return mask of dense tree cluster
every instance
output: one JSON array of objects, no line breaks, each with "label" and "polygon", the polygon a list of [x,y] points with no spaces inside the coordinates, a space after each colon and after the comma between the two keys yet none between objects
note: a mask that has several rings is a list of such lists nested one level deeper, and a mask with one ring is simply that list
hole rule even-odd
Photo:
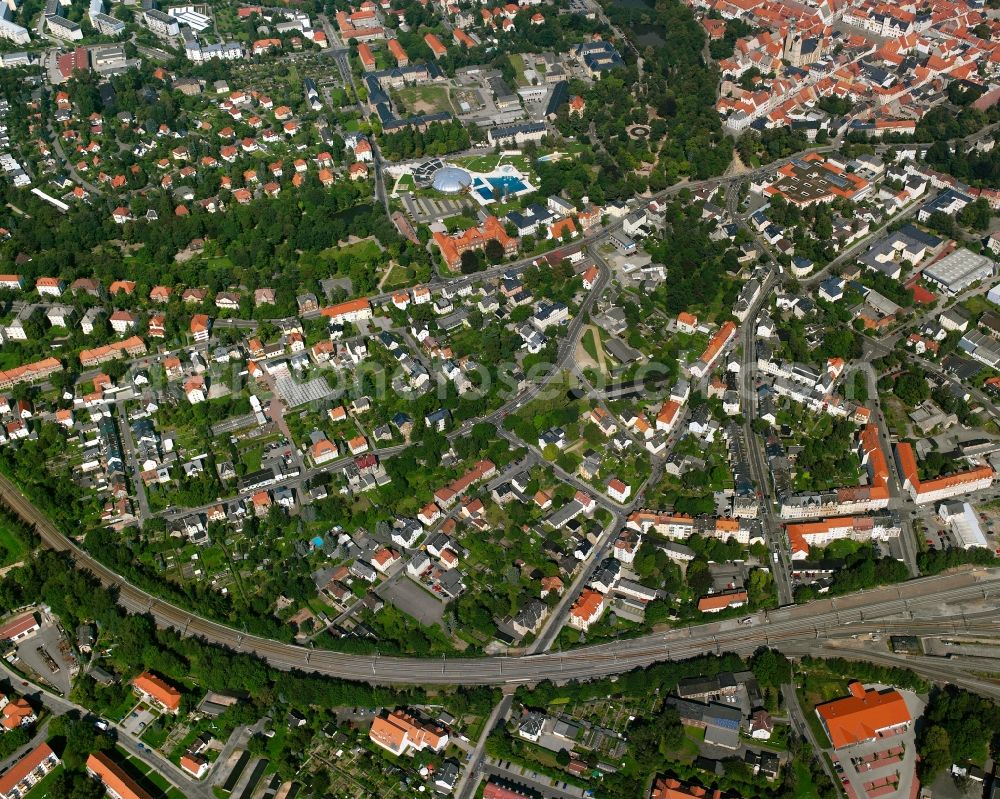
[{"label": "dense tree cluster", "polygon": [[701,211],[698,205],[685,202],[685,196],[681,195],[666,208],[667,231],[661,240],[646,243],[646,248],[655,262],[664,264],[667,270],[667,280],[654,292],[653,299],[666,313],[673,316],[680,312],[710,305],[722,295],[721,302],[724,307],[731,307],[737,291],[736,283],[725,280],[726,272],[736,271],[735,254],[731,251],[720,251],[719,245],[710,238],[710,228],[700,221]]},{"label": "dense tree cluster", "polygon": [[[728,58],[733,55],[736,40],[750,35],[754,32],[754,28],[742,19],[736,18],[726,20],[722,39],[713,40],[709,42],[710,54],[713,59],[720,60]],[[721,15],[713,9],[707,16],[711,19],[721,19]]]},{"label": "dense tree cluster", "polygon": [[[183,690],[182,709],[192,709],[205,690],[235,692],[247,697],[216,720],[224,729],[252,723],[264,715],[280,718],[290,709],[296,709],[321,722],[332,719],[332,709],[343,706],[374,708],[419,703],[428,699],[421,689],[391,690],[307,674],[275,670],[252,655],[235,653],[192,638],[182,638],[171,630],[158,630],[150,616],[128,616],[116,605],[113,593],[102,588],[91,575],[74,569],[66,556],[43,550],[23,567],[8,573],[0,583],[0,608],[5,612],[28,603],[43,602],[50,606],[68,630],[83,622],[97,622],[102,642],[102,665],[125,678],[118,685],[102,687],[88,676],[80,676],[73,687],[73,700],[102,714],[113,713],[129,695],[128,678],[145,669],[155,670]],[[72,714],[52,719],[48,731],[66,767],[49,794],[82,799],[103,795],[103,790],[94,793],[82,765],[89,753],[114,747],[112,739],[96,729],[91,721]],[[438,695],[434,701],[443,702],[459,719],[467,714],[484,715],[499,697],[492,689],[465,688]],[[304,749],[317,724],[282,749],[274,762],[283,779],[298,777]]]},{"label": "dense tree cluster", "polygon": [[379,145],[384,156],[391,161],[405,160],[427,156],[436,156],[467,149],[471,143],[469,131],[459,120],[455,119],[448,122],[434,122],[422,131],[409,126],[398,132],[380,134]]},{"label": "dense tree cluster", "polygon": [[[732,157],[732,143],[724,134],[714,106],[718,78],[717,70],[703,61],[705,31],[685,5],[674,0],[650,6],[634,7],[615,4],[607,9],[608,16],[642,48],[643,70],[641,77],[635,64],[636,53],[622,43],[619,47],[628,66],[588,87],[575,84],[570,88],[584,97],[588,107],[583,117],[569,117],[565,108],[559,113],[558,126],[564,134],[578,137],[589,136],[596,146],[595,158],[600,170],[597,181],[608,199],[630,196],[646,188],[658,191],[674,183],[681,174],[701,179],[724,172]],[[627,130],[633,124],[649,125],[649,136],[630,137]],[[642,34],[653,31],[658,39],[647,45]],[[649,165],[648,174],[637,171],[645,164]]]},{"label": "dense tree cluster", "polygon": [[[844,565],[834,573],[827,596],[839,596],[882,585],[905,581],[909,576],[906,565],[892,557],[879,557],[873,546],[867,543],[844,557]],[[801,602],[812,600],[818,596],[815,587],[805,584],[797,589],[795,595],[796,601]]]},{"label": "dense tree cluster", "polygon": [[[70,280],[80,277],[94,277],[106,284],[125,275],[146,287],[162,283],[171,284],[204,285],[207,278],[217,288],[243,284],[249,289],[276,285],[290,293],[312,277],[299,270],[300,256],[319,253],[352,236],[363,238],[372,235],[399,252],[412,248],[400,238],[388,217],[361,198],[370,190],[357,184],[340,183],[326,190],[313,179],[298,191],[229,208],[223,215],[196,211],[185,217],[175,217],[171,198],[165,192],[149,200],[150,207],[160,206],[158,223],[134,222],[119,227],[112,222],[109,207],[83,206],[64,216],[43,201],[5,185],[0,190],[0,198],[21,208],[29,215],[13,223],[11,239],[4,243],[2,252],[12,259],[19,253],[31,253],[32,259],[20,268],[29,283],[41,275],[55,275]],[[233,264],[208,270],[197,260],[180,264],[173,256],[195,238],[212,240]],[[129,245],[142,245],[141,257],[126,259],[121,250],[105,243],[119,240]],[[135,213],[144,213],[144,208],[132,208]],[[412,252],[410,258],[426,257]]]},{"label": "dense tree cluster", "polygon": [[918,765],[918,774],[922,782],[927,784],[953,763],[963,765],[971,761],[982,764],[990,752],[996,752],[1000,743],[1000,709],[990,700],[952,686],[933,689],[923,717],[923,723],[918,729],[917,744],[921,759]]},{"label": "dense tree cluster", "polygon": [[925,161],[936,169],[948,173],[975,186],[996,187],[1000,186],[1000,151],[994,148],[988,152],[982,152],[972,149],[967,149],[956,143],[950,144],[942,139],[929,147],[925,155]]},{"label": "dense tree cluster", "polygon": [[960,565],[969,564],[991,566],[995,565],[996,558],[992,550],[985,548],[977,547],[966,549],[951,547],[946,549],[930,549],[917,555],[917,565],[922,575],[932,575]]},{"label": "dense tree cluster", "polygon": [[822,477],[821,472],[831,469],[836,473],[841,474],[857,468],[857,458],[851,453],[854,435],[854,425],[847,419],[835,419],[828,433],[821,437],[809,436],[802,441],[802,449],[795,460],[797,469],[815,473],[820,472],[817,476]]},{"label": "dense tree cluster", "polygon": [[874,683],[894,686],[922,693],[928,691],[928,683],[914,672],[903,668],[881,665],[858,660],[839,658],[815,658],[807,655],[801,658],[801,667],[798,672],[808,675],[813,668],[820,668],[835,675],[864,683]]},{"label": "dense tree cluster", "polygon": [[738,150],[742,161],[748,165],[756,160],[762,163],[768,163],[808,149],[812,144],[801,130],[795,130],[790,127],[781,127],[760,132],[748,131],[741,136],[738,143]]}]

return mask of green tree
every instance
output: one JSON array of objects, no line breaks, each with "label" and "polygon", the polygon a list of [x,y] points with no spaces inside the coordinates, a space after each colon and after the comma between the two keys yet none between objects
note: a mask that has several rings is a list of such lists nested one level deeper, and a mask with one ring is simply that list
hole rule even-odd
[{"label": "green tree", "polygon": [[921,781],[926,784],[934,780],[936,776],[949,767],[952,762],[949,736],[947,730],[940,726],[935,725],[927,728],[921,737],[919,749],[920,753],[920,761],[918,770]]}]

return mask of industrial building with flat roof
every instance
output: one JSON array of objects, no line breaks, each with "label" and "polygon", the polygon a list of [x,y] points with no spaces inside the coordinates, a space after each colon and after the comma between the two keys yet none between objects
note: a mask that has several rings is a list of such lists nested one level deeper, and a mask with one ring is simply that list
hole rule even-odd
[{"label": "industrial building with flat roof", "polygon": [[953,295],[963,291],[974,283],[995,276],[995,263],[990,259],[964,248],[960,248],[923,270],[922,277]]}]

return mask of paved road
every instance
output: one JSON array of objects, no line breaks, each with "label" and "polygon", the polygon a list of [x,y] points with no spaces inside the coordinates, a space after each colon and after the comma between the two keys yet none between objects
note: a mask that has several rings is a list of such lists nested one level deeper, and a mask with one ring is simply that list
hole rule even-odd
[{"label": "paved road", "polygon": [[468,799],[475,795],[481,777],[479,768],[484,752],[486,741],[501,719],[505,719],[511,708],[513,697],[513,693],[506,693],[501,700],[495,707],[486,721],[478,741],[468,760],[456,785],[453,792],[457,799]]},{"label": "paved road", "polygon": [[138,461],[136,447],[130,424],[122,406],[118,406],[115,422],[119,429],[121,441],[126,455],[130,473],[130,479],[135,497],[138,503],[140,524],[152,517],[152,513],[142,476],[140,465]]},{"label": "paved road", "polygon": [[[877,386],[878,376],[869,361],[861,361],[851,366],[852,373],[846,376],[844,380],[853,379],[853,370],[859,370],[865,374],[869,397],[868,404],[873,412],[873,421],[878,430],[879,444],[883,451],[890,473],[888,483],[891,506],[898,509],[899,505],[908,502],[908,496],[902,489],[902,483],[899,478],[892,448],[892,442],[882,409]],[[911,576],[915,577],[920,574],[916,561],[916,544],[910,522],[904,517],[901,522],[902,526],[899,539],[903,557]]]},{"label": "paved road", "polygon": [[762,285],[759,297],[752,307],[739,332],[741,345],[740,380],[740,403],[744,419],[743,432],[745,449],[748,455],[750,470],[761,496],[760,501],[763,527],[772,556],[771,565],[778,594],[779,604],[784,605],[794,602],[790,561],[785,545],[783,529],[774,512],[772,500],[768,466],[761,448],[761,443],[753,428],[753,423],[756,418],[757,408],[753,377],[756,371],[756,329],[758,316],[769,300],[771,290],[776,283],[778,274],[772,258],[771,269]]}]

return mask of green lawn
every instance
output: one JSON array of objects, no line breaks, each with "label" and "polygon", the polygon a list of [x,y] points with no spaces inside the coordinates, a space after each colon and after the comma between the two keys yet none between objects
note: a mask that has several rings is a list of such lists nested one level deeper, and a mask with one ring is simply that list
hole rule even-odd
[{"label": "green lawn", "polygon": [[793,765],[795,775],[793,799],[815,799],[818,795],[815,784],[814,784],[808,767],[803,763],[796,761]]},{"label": "green lawn", "polygon": [[161,725],[155,722],[146,728],[141,738],[142,741],[152,748],[156,749],[160,749],[166,741],[169,731],[166,725]]},{"label": "green lawn", "polygon": [[593,328],[589,328],[582,338],[582,344],[587,354],[591,357],[595,364],[600,365],[600,361],[598,355],[598,350],[597,333]]},{"label": "green lawn", "polygon": [[56,778],[63,770],[63,766],[59,765],[51,772],[31,789],[27,795],[26,793],[25,799],[57,799],[55,795],[50,792],[53,784]]},{"label": "green lawn", "polygon": [[369,238],[344,247],[330,247],[319,254],[324,258],[339,264],[356,258],[360,260],[369,260],[373,261],[379,259],[381,255],[381,250],[377,242]]},{"label": "green lawn", "polygon": [[[829,738],[814,710],[815,705],[820,702],[811,702],[808,695],[800,688],[797,690],[806,720],[810,727],[815,737],[816,741],[821,748],[829,748],[831,745]],[[841,691],[839,694],[819,701],[828,701],[839,696],[844,696],[845,692]]]},{"label": "green lawn", "polygon": [[961,302],[960,306],[967,310],[974,319],[987,310],[995,310],[994,306],[986,300],[985,296],[981,295],[975,295]]},{"label": "green lawn", "polygon": [[183,799],[183,794],[171,785],[167,779],[160,773],[129,753],[119,746],[116,751],[119,760],[127,761],[125,765],[126,771],[132,771],[134,776],[144,778],[139,780],[140,786],[144,780],[148,787],[155,789],[156,795],[170,799]]},{"label": "green lawn", "polygon": [[28,549],[20,539],[12,526],[4,520],[0,518],[0,566],[5,566],[19,562],[28,554]]},{"label": "green lawn", "polygon": [[516,73],[515,79],[517,86],[525,86],[527,82],[524,75],[525,69],[524,58],[519,54],[510,54],[508,58]]},{"label": "green lawn", "polygon": [[407,191],[413,191],[415,188],[415,182],[412,175],[407,174],[400,177],[396,183],[394,188],[394,192]]}]

